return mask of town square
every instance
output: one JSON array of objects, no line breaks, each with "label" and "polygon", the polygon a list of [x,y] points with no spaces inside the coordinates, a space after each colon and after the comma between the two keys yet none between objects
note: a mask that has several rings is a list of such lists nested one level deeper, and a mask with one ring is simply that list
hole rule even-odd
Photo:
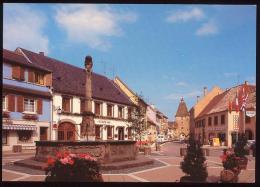
[{"label": "town square", "polygon": [[177,5],[91,4],[36,4],[4,3],[3,26],[2,129],[2,181],[77,182],[160,182],[187,183],[255,183],[256,133],[256,5]]}]

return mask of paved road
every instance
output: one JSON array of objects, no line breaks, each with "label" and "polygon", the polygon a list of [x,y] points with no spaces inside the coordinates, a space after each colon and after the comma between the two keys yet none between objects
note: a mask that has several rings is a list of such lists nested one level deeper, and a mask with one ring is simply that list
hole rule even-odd
[{"label": "paved road", "polygon": [[[115,174],[104,174],[102,175],[105,182],[179,182],[180,177],[184,176],[184,174],[180,168],[180,163],[184,158],[179,156],[179,148],[184,145],[177,143],[170,142],[163,145],[160,152],[153,151],[151,155],[147,157],[152,158],[161,163],[156,165],[152,168],[137,171],[131,170],[127,172]],[[25,171],[28,169],[20,168],[14,170],[10,166],[8,170],[5,164],[9,164],[14,161],[20,159],[28,158],[33,155],[28,155],[18,154],[20,155],[3,156],[2,177],[2,181],[44,181],[45,177],[44,172],[34,171]],[[208,182],[215,182],[219,180],[219,175],[221,170],[223,170],[222,164],[219,155],[221,154],[221,150],[218,151],[220,152],[216,151],[215,155],[207,157]],[[253,157],[249,157],[249,160],[247,170],[241,172],[239,176],[239,182],[250,183],[255,182],[255,160]]]}]

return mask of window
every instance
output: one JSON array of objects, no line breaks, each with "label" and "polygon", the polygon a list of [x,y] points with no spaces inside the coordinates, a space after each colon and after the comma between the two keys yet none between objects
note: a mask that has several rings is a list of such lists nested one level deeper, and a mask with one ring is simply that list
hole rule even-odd
[{"label": "window", "polygon": [[248,116],[246,116],[245,119],[245,123],[250,123],[251,122],[251,118]]},{"label": "window", "polygon": [[215,116],[214,119],[214,125],[217,125],[218,123],[218,116]]},{"label": "window", "polygon": [[118,109],[118,116],[119,118],[123,118],[124,117],[123,108],[124,107],[119,106]]},{"label": "window", "polygon": [[131,119],[132,117],[132,110],[129,106],[128,111],[128,119]]},{"label": "window", "polygon": [[6,96],[2,96],[2,104],[3,110],[7,110],[6,104],[7,106],[6,100]]},{"label": "window", "polygon": [[208,117],[208,126],[211,126],[212,124],[212,118],[210,117]]},{"label": "window", "polygon": [[32,112],[32,113],[36,112],[35,105],[35,100],[34,99],[24,98],[24,111],[27,112]]},{"label": "window", "polygon": [[97,115],[101,115],[101,103],[97,102],[95,102],[95,114]]},{"label": "window", "polygon": [[32,135],[32,131],[28,130],[19,130],[17,131],[18,135],[18,138],[20,142],[29,142],[31,139]]},{"label": "window", "polygon": [[225,124],[225,115],[221,115],[221,123],[222,125]]},{"label": "window", "polygon": [[64,140],[64,131],[58,131],[58,140]]},{"label": "window", "polygon": [[62,108],[64,112],[70,112],[70,98],[68,97],[63,97],[62,100]]},{"label": "window", "polygon": [[96,139],[100,139],[100,126],[95,126],[95,133]]},{"label": "window", "polygon": [[44,75],[43,74],[39,72],[35,72],[35,83],[43,85],[44,83]]},{"label": "window", "polygon": [[7,131],[6,130],[2,130],[2,144],[7,144]]},{"label": "window", "polygon": [[132,128],[129,127],[128,130],[128,139],[131,139],[132,137]]},{"label": "window", "polygon": [[107,107],[107,116],[112,117],[113,117],[113,105],[108,104]]},{"label": "window", "polygon": [[112,139],[112,126],[107,126],[107,139]]},{"label": "window", "polygon": [[80,101],[80,111],[82,114],[85,110],[85,101],[86,100],[82,99]]}]

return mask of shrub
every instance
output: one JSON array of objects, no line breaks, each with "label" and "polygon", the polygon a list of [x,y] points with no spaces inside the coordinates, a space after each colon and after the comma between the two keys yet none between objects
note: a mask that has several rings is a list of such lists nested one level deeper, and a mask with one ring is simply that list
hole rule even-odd
[{"label": "shrub", "polygon": [[187,148],[187,153],[185,157],[184,156],[184,161],[181,162],[181,168],[183,172],[187,174],[195,181],[202,182],[206,181],[206,179],[208,175],[207,171],[207,167],[205,163],[204,163],[206,159],[202,151],[201,144],[197,141],[194,140],[193,136],[190,136],[189,141]]},{"label": "shrub", "polygon": [[234,148],[234,152],[237,157],[245,157],[246,153],[247,155],[247,149],[246,151],[245,147],[247,143],[247,139],[244,133],[242,134],[240,134]]},{"label": "shrub", "polygon": [[67,152],[63,153],[58,152],[56,155],[56,158],[48,158],[47,162],[47,166],[45,170],[47,175],[45,181],[71,181],[78,182],[82,181],[89,182],[101,182],[103,181],[100,173],[100,166],[96,159],[87,154],[71,154]]}]

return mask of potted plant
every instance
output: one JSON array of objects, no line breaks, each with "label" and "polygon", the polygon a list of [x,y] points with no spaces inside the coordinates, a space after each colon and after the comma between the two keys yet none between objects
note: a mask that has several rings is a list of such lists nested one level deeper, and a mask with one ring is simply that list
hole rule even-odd
[{"label": "potted plant", "polygon": [[244,133],[242,134],[240,134],[234,148],[234,152],[237,157],[239,157],[238,163],[241,170],[242,169],[246,169],[247,167],[248,160],[246,156],[247,154],[247,150],[245,148],[247,143],[247,139]]},{"label": "potted plant", "polygon": [[224,169],[220,174],[220,180],[223,182],[229,183],[232,182],[237,182],[238,180],[238,176],[241,170],[240,169],[238,161],[240,159],[233,153],[231,153],[225,150],[224,149],[224,153],[221,157]]},{"label": "potted plant", "polygon": [[100,165],[95,158],[94,158],[87,154],[71,154],[67,152],[63,153],[58,152],[55,159],[51,157],[47,159],[47,167],[45,168],[46,174],[45,182],[49,182],[63,181],[82,182],[103,182],[102,175],[101,177],[100,170]]},{"label": "potted plant", "polygon": [[207,170],[207,166],[205,162],[206,159],[202,151],[201,144],[197,141],[194,140],[193,136],[190,136],[189,141],[187,147],[187,153],[184,158],[184,159],[181,163],[181,170],[188,175],[181,177],[180,182],[205,182],[207,178],[208,174]]}]

